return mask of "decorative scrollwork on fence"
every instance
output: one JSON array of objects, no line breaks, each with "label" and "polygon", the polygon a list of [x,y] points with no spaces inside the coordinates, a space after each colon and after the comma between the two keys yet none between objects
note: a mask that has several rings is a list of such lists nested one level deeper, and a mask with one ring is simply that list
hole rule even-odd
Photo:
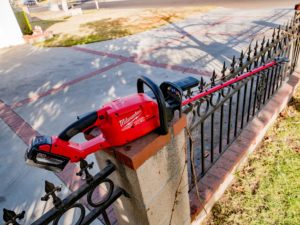
[{"label": "decorative scrollwork on fence", "polygon": [[[56,186],[52,183],[48,181],[45,181],[45,195],[40,199],[43,201],[47,201],[51,199],[54,207],[47,212],[33,223],[31,225],[42,225],[51,223],[55,225],[59,224],[66,214],[72,210],[77,210],[77,219],[72,223],[78,225],[85,225],[89,224],[95,220],[102,214],[102,222],[107,225],[111,224],[108,216],[105,210],[117,199],[122,195],[129,197],[125,190],[119,187],[115,186],[113,182],[107,177],[116,170],[115,166],[109,161],[107,162],[107,166],[94,176],[92,176],[88,170],[93,168],[93,163],[89,163],[84,160],[80,160],[80,171],[75,175],[81,176],[86,182],[75,191],[62,200],[57,195],[61,190],[62,186]],[[4,225],[18,225],[17,219],[18,220],[24,219],[25,211],[17,215],[14,211],[4,209],[3,218],[6,223]],[[99,198],[95,194],[99,193],[99,188],[104,186],[105,184],[106,193]],[[81,202],[79,202],[86,194],[88,205],[85,205]],[[85,207],[89,208],[90,212],[87,214]]]},{"label": "decorative scrollwork on fence", "polygon": [[259,75],[258,76],[258,81],[256,97],[257,98],[256,103],[256,108],[259,110],[261,106],[261,105],[263,102],[263,98],[265,91],[266,86],[267,88],[267,80],[268,78],[265,72],[263,72]]}]

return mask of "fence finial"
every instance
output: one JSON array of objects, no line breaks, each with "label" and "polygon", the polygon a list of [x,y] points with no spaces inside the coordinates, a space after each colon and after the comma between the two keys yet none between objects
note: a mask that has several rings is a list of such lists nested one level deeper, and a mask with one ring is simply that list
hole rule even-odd
[{"label": "fence finial", "polygon": [[221,79],[224,81],[226,77],[226,75],[225,74],[227,69],[225,61],[223,63],[223,67],[221,71]]},{"label": "fence finial", "polygon": [[280,38],[281,26],[281,25],[278,26],[277,37],[275,38],[279,39]]},{"label": "fence finial", "polygon": [[288,32],[289,28],[288,22],[287,24],[284,24],[283,26],[285,31]]},{"label": "fence finial", "polygon": [[[290,20],[290,25],[289,29],[291,30],[292,35],[294,35],[295,31],[293,28],[293,24],[294,26],[293,21],[294,20]],[[287,36],[291,38],[293,38],[289,36],[291,35]]]},{"label": "fence finial", "polygon": [[276,30],[275,27],[273,29],[272,38],[271,42],[274,43],[275,41]]},{"label": "fence finial", "polygon": [[93,176],[90,174],[88,170],[93,168],[94,162],[92,162],[89,164],[86,160],[82,159],[80,161],[80,171],[75,174],[78,176],[86,175],[85,176],[85,178],[88,184],[90,182],[93,180]]},{"label": "fence finial", "polygon": [[270,40],[268,38],[266,45],[267,48],[270,47]]},{"label": "fence finial", "polygon": [[266,45],[267,49],[267,58],[270,59],[271,59],[271,54],[270,43],[269,38]]},{"label": "fence finial", "polygon": [[239,60],[239,67],[242,67],[243,66],[244,52],[242,49]]},{"label": "fence finial", "polygon": [[257,52],[258,48],[258,41],[256,39],[256,43],[254,49],[254,56],[257,56],[258,50]]},{"label": "fence finial", "polygon": [[281,40],[279,43],[279,49],[282,51],[283,50]]},{"label": "fence finial", "polygon": [[263,51],[264,49],[265,40],[265,36],[264,35],[262,42],[261,41],[261,46],[260,51]]},{"label": "fence finial", "polygon": [[232,64],[231,62],[230,66],[231,64],[230,73],[234,73],[235,71],[235,67],[236,61],[235,56],[233,56],[232,60]]},{"label": "fence finial", "polygon": [[289,24],[289,25],[290,30],[293,26],[293,20],[291,18],[288,22]]},{"label": "fence finial", "polygon": [[204,77],[201,77],[199,85],[199,91],[202,92],[204,90],[206,83],[203,78]]},{"label": "fence finial", "polygon": [[250,42],[247,53],[247,61],[250,61],[251,59],[251,51],[252,53],[251,47],[252,47]]},{"label": "fence finial", "polygon": [[55,208],[58,208],[61,204],[62,202],[60,198],[56,196],[56,193],[54,192],[60,192],[61,190],[61,186],[57,186],[57,187],[52,183],[46,180],[45,181],[45,190],[46,194],[42,197],[41,198],[42,201],[48,201],[50,196],[52,197]]},{"label": "fence finial", "polygon": [[217,75],[214,69],[213,72],[211,79],[211,86],[215,86],[215,81],[217,77]]},{"label": "fence finial", "polygon": [[19,214],[16,214],[14,211],[6,209],[7,208],[3,208],[3,219],[5,223],[6,224],[19,225],[19,222],[18,224],[17,219],[19,220],[23,219],[25,215],[25,211],[23,211]]}]

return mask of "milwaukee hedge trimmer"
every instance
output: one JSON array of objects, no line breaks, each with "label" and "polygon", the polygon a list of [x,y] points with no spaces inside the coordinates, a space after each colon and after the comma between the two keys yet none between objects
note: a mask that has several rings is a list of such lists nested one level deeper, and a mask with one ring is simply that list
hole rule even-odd
[{"label": "milwaukee hedge trimmer", "polygon": [[[192,103],[223,88],[231,85],[269,68],[285,60],[281,58],[272,61],[251,71],[204,90],[198,90],[191,92],[191,89],[199,86],[199,80],[192,77],[188,77],[175,82],[163,82],[159,87],[148,78],[144,77],[139,78],[137,82],[137,94],[135,94],[115,100],[106,104],[98,110],[79,117],[77,121],[73,123],[69,126],[57,136],[36,136],[32,141],[25,155],[26,162],[31,165],[57,172],[62,171],[68,162],[77,162],[89,155],[97,151],[112,147],[121,146],[139,138],[155,130],[160,134],[164,135],[168,133],[168,123],[173,119],[175,111],[178,110],[180,115],[183,108],[192,107]],[[81,143],[75,143],[70,140],[79,133],[83,133],[87,142]],[[145,84],[152,91],[145,94],[144,89]],[[187,95],[189,97],[183,97],[183,92],[196,93]]]}]

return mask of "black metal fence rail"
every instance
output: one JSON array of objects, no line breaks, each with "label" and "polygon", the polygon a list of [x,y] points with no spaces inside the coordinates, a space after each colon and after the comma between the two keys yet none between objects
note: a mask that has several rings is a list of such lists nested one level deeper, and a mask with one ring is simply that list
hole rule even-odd
[{"label": "black metal fence rail", "polygon": [[286,63],[279,63],[252,76],[233,84],[199,100],[192,103],[193,113],[189,113],[189,128],[193,141],[194,150],[189,153],[189,170],[190,188],[194,187],[195,177],[199,180],[210,168],[237,137],[245,127],[257,114],[288,78],[293,72],[298,61],[300,46],[300,40],[299,36],[300,32],[300,15],[297,11],[292,20],[285,25],[274,28],[272,36],[268,39],[264,38],[261,42],[256,41],[255,46],[250,46],[244,54],[243,50],[237,60],[235,55],[228,69],[224,61],[223,68],[219,76],[214,70],[211,78],[211,82],[207,85],[202,78],[199,87],[200,92],[221,84],[235,77],[237,77],[256,68],[279,58]]},{"label": "black metal fence rail", "polygon": [[[111,222],[106,212],[107,208],[121,196],[123,195],[128,197],[125,191],[119,187],[115,186],[113,182],[107,177],[110,175],[117,169],[111,162],[107,161],[107,166],[94,176],[90,175],[88,169],[92,168],[93,163],[89,164],[83,159],[80,163],[81,171],[76,175],[83,176],[86,181],[83,185],[73,192],[62,201],[55,193],[61,191],[61,188],[45,180],[45,189],[46,195],[41,198],[42,201],[48,201],[51,197],[54,205],[55,206],[31,224],[33,225],[42,225],[51,224],[55,225],[64,223],[65,217],[71,210],[75,210],[75,216],[70,219],[73,221],[68,221],[68,224],[85,225],[91,224],[94,221],[99,218],[104,225],[111,225]],[[17,220],[23,219],[25,212],[18,214],[5,208],[3,211],[3,218],[6,225],[10,224],[14,225],[18,224]],[[105,185],[105,194],[96,196],[101,185]],[[92,210],[86,215],[86,211],[85,206]],[[84,205],[78,201],[85,202],[89,205]],[[86,196],[86,200],[82,198]]]}]

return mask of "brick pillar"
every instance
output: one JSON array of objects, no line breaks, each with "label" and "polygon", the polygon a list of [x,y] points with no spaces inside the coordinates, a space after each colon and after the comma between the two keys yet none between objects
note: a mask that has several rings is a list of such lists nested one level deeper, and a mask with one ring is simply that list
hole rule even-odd
[{"label": "brick pillar", "polygon": [[186,160],[186,148],[184,127],[186,126],[186,117],[184,116],[172,124],[169,134],[162,136],[152,133],[137,140],[123,147],[96,152],[96,158],[100,168],[106,165],[105,160],[110,160],[116,165],[117,170],[111,177],[115,184],[125,189],[131,198],[122,197],[118,199],[114,206],[117,215],[117,219],[120,225],[185,225],[190,224],[190,209],[188,191],[188,180]]}]

